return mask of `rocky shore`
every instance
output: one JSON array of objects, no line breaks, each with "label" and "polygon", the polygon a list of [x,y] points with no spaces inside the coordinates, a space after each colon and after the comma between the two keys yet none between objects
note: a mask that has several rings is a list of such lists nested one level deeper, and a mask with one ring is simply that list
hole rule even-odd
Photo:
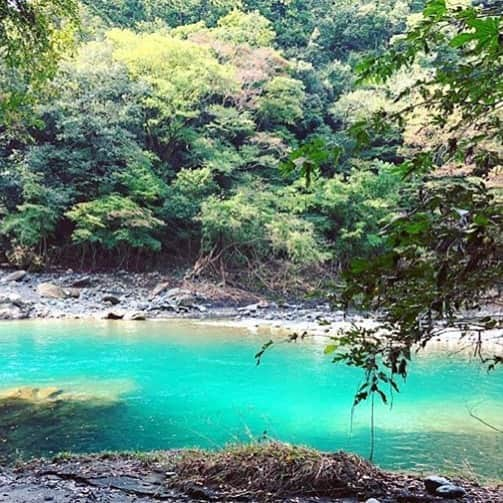
[{"label": "rocky shore", "polygon": [[[310,300],[289,299],[275,300],[236,287],[203,281],[189,281],[180,276],[157,273],[134,273],[123,271],[87,274],[69,270],[49,273],[29,273],[25,271],[0,269],[0,320],[49,319],[115,320],[130,321],[185,319],[204,323],[245,328],[254,331],[265,330],[278,335],[305,334],[323,337],[336,335],[337,331],[354,323],[375,327],[375,321],[369,316],[335,310],[324,299]],[[459,340],[459,332],[445,332],[429,344],[431,348],[437,341],[445,350],[445,344],[457,347]],[[485,342],[489,344],[501,338],[500,330],[485,331]],[[492,309],[478,315],[494,314]],[[475,341],[476,333],[468,338]]]},{"label": "rocky shore", "polygon": [[326,302],[320,301],[307,302],[291,301],[276,302],[238,288],[202,282],[193,282],[157,273],[143,274],[124,272],[97,274],[86,274],[69,271],[58,273],[28,273],[24,271],[0,271],[0,320],[41,319],[96,319],[133,320],[181,318],[200,319],[225,319],[237,322],[258,318],[263,321],[302,322],[311,323],[343,320],[344,312],[334,312]]},{"label": "rocky shore", "polygon": [[381,470],[359,457],[343,453],[326,454],[308,449],[281,444],[238,447],[215,453],[196,451],[172,451],[138,455],[130,454],[107,454],[92,456],[63,456],[51,461],[36,460],[11,468],[0,468],[0,502],[25,503],[52,501],[59,503],[77,503],[98,502],[117,503],[169,501],[173,502],[236,501],[252,502],[343,503],[435,503],[448,500],[476,503],[495,503],[503,501],[503,486],[483,487],[472,481],[434,476],[423,477],[410,474],[392,473]]}]

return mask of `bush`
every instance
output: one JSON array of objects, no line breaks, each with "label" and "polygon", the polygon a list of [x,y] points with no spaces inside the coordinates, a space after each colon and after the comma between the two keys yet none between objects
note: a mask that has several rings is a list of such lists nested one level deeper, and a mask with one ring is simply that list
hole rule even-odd
[{"label": "bush", "polygon": [[317,233],[313,224],[290,212],[279,194],[247,188],[241,188],[231,198],[223,199],[213,196],[203,203],[200,219],[202,226],[202,248],[206,251],[217,249],[222,253],[230,264],[246,261],[263,261],[275,259],[286,259],[298,265],[309,265],[321,263],[329,258],[322,241]]},{"label": "bush", "polygon": [[335,256],[339,263],[345,265],[356,256],[368,256],[383,249],[384,243],[381,233],[385,221],[392,219],[398,204],[400,181],[400,177],[392,172],[392,165],[375,161],[371,163],[363,163],[358,167],[354,167],[348,176],[338,175],[329,179],[320,179],[315,182],[311,194],[306,197],[306,203],[309,210],[314,212],[320,228],[333,244]]},{"label": "bush", "polygon": [[157,251],[161,250],[161,242],[152,236],[161,226],[163,222],[154,217],[151,210],[140,206],[129,198],[113,194],[99,199],[75,205],[66,215],[71,220],[76,224],[72,236],[74,243],[96,245],[107,250],[130,248]]}]

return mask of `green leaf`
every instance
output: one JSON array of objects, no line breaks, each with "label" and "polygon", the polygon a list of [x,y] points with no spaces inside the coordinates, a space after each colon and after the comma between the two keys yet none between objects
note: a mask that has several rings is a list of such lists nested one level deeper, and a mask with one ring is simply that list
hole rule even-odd
[{"label": "green leaf", "polygon": [[438,19],[447,13],[447,8],[445,0],[429,0],[426,5],[423,11],[424,16],[431,18]]},{"label": "green leaf", "polygon": [[404,226],[405,231],[410,234],[412,235],[416,235],[421,233],[425,231],[429,226],[429,222],[426,220],[422,220],[410,223],[409,223]]},{"label": "green leaf", "polygon": [[474,40],[475,36],[473,33],[468,33],[464,32],[466,33],[461,33],[456,36],[450,41],[449,45],[454,48],[456,48],[460,47],[466,43],[471,41]]},{"label": "green leaf", "polygon": [[324,354],[327,355],[334,353],[338,348],[338,345],[336,344],[329,344],[331,345],[327,345],[324,350]]},{"label": "green leaf", "polygon": [[474,223],[480,226],[487,226],[489,223],[490,222],[488,218],[484,215],[478,214],[473,218]]}]

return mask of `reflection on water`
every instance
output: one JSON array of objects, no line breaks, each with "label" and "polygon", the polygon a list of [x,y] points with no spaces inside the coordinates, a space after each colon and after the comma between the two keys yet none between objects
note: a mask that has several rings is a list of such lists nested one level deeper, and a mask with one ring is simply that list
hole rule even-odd
[{"label": "reflection on water", "polygon": [[[12,459],[17,456],[47,455],[62,451],[145,450],[196,446],[213,448],[237,441],[248,441],[266,435],[280,440],[309,445],[325,450],[347,449],[366,455],[369,450],[369,409],[367,404],[358,408],[351,425],[352,397],[360,377],[357,370],[331,365],[320,344],[288,345],[275,348],[257,368],[253,356],[268,334],[252,334],[242,329],[203,326],[177,322],[147,323],[24,322],[0,324],[0,413],[0,457]],[[382,405],[377,406],[377,461],[385,467],[426,471],[467,466],[476,473],[502,480],[503,443],[501,436],[470,416],[470,410],[495,425],[503,425],[503,374],[496,372],[490,375],[478,363],[460,355],[449,356],[436,351],[420,358],[415,364],[409,380],[390,408]],[[24,388],[21,395],[14,390]]]},{"label": "reflection on water", "polygon": [[118,418],[125,409],[121,402],[102,399],[79,397],[74,398],[64,393],[57,397],[32,400],[28,398],[10,397],[0,398],[0,462],[11,462],[26,455],[33,456],[52,455],[60,452],[73,450],[80,451],[86,451],[88,442],[98,442],[107,444],[109,435],[109,429],[106,424],[113,425],[114,418]]}]

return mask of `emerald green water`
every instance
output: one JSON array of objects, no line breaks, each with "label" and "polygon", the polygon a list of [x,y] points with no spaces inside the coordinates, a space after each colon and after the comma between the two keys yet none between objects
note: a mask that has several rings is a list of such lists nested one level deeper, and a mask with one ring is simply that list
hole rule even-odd
[{"label": "emerald green water", "polygon": [[[216,448],[231,442],[247,442],[264,436],[327,450],[343,449],[367,455],[369,451],[369,407],[365,404],[356,410],[351,430],[351,403],[360,374],[353,369],[331,364],[320,342],[278,346],[266,356],[261,366],[256,367],[253,356],[268,335],[257,335],[244,330],[175,322],[126,323],[122,322],[18,322],[0,324],[0,389],[28,386],[56,386],[77,397],[68,407],[43,409],[24,417],[19,412],[4,421],[0,436],[0,456],[7,458],[17,456],[50,455],[62,451],[85,452],[107,450],[149,450],[188,447]],[[497,425],[503,425],[503,371],[488,374],[477,363],[461,355],[450,355],[444,351],[421,356],[415,364],[408,382],[395,398],[393,408],[379,405],[376,411],[376,463],[394,469],[443,470],[463,468],[490,478],[503,479],[503,437],[471,418],[468,411],[474,407],[478,415]]]}]

